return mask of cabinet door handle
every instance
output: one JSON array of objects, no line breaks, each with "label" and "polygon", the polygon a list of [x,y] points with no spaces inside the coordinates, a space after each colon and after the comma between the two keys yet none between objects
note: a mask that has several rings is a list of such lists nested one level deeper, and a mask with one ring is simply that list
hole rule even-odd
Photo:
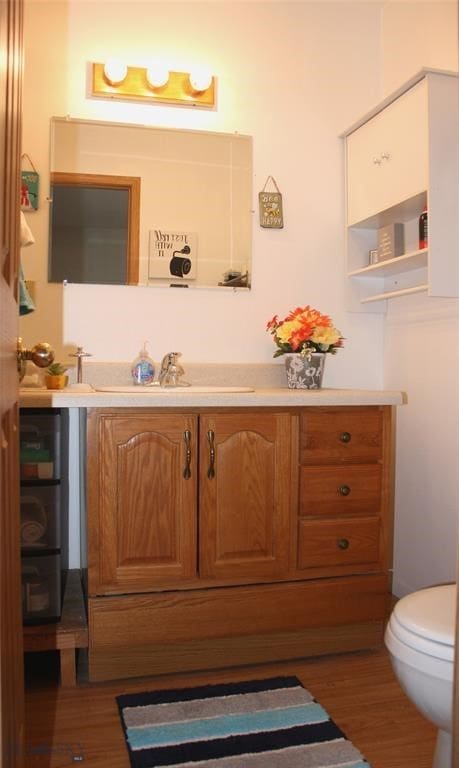
[{"label": "cabinet door handle", "polygon": [[185,466],[183,472],[183,478],[187,479],[191,478],[191,430],[185,430],[184,435],[185,446],[186,450],[185,457]]},{"label": "cabinet door handle", "polygon": [[209,444],[209,465],[207,475],[209,479],[213,479],[215,476],[215,449],[214,442],[215,436],[214,431],[210,430],[207,432],[207,436]]},{"label": "cabinet door handle", "polygon": [[351,440],[351,433],[345,431],[341,433],[339,438],[342,443],[349,443]]},{"label": "cabinet door handle", "polygon": [[343,550],[347,550],[349,547],[349,540],[345,538],[342,538],[337,540],[337,545],[339,549]]},{"label": "cabinet door handle", "polygon": [[339,487],[339,491],[340,495],[344,496],[348,496],[350,494],[351,490],[351,489],[348,485],[344,484]]}]

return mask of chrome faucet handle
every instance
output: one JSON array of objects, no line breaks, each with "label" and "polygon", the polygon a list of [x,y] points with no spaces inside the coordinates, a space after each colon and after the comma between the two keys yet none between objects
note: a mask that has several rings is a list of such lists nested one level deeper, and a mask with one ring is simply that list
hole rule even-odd
[{"label": "chrome faucet handle", "polygon": [[161,367],[161,372],[165,372],[168,368],[171,362],[172,357],[176,353],[168,353],[162,358]]},{"label": "chrome faucet handle", "polygon": [[177,358],[183,353],[179,352],[169,352],[163,357],[161,365],[161,370],[165,370],[171,365],[177,365]]},{"label": "chrome faucet handle", "polygon": [[69,356],[77,358],[77,383],[82,383],[83,379],[82,370],[82,359],[93,355],[90,353],[84,352],[83,347],[78,346],[76,353],[70,353]]},{"label": "chrome faucet handle", "polygon": [[178,380],[185,372],[182,366],[178,364],[177,360],[181,353],[179,352],[170,352],[163,357],[159,379],[160,385],[165,387],[167,386],[174,387],[178,386]]}]

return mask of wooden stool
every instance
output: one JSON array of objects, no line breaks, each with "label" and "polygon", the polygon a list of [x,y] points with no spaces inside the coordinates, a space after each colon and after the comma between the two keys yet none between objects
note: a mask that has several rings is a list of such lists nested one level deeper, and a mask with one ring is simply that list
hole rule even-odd
[{"label": "wooden stool", "polygon": [[76,649],[88,647],[88,629],[79,569],[70,569],[67,574],[61,619],[58,623],[26,626],[23,627],[23,634],[24,652],[33,652],[49,650],[58,650],[60,655],[60,671],[61,685],[67,687],[76,686]]}]

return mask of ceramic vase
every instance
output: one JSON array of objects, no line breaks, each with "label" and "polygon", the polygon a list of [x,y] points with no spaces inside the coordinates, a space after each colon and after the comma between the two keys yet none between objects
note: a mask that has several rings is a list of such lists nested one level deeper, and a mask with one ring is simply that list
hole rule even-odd
[{"label": "ceramic vase", "polygon": [[291,353],[284,356],[288,388],[296,389],[316,389],[321,388],[322,384],[326,353],[311,353],[309,357],[304,357],[298,353]]}]

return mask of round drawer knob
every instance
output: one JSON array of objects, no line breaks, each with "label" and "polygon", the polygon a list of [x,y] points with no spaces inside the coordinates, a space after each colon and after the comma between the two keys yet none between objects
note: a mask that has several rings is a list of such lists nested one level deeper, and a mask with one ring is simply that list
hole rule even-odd
[{"label": "round drawer knob", "polygon": [[351,440],[351,435],[350,433],[345,431],[340,434],[340,438],[339,438],[342,443],[349,443]]},{"label": "round drawer knob", "polygon": [[349,486],[347,485],[341,485],[339,489],[339,491],[340,495],[344,496],[348,496],[350,494],[351,490]]},{"label": "round drawer knob", "polygon": [[349,540],[345,538],[342,538],[337,541],[337,545],[339,549],[344,550],[348,549],[349,547]]}]

